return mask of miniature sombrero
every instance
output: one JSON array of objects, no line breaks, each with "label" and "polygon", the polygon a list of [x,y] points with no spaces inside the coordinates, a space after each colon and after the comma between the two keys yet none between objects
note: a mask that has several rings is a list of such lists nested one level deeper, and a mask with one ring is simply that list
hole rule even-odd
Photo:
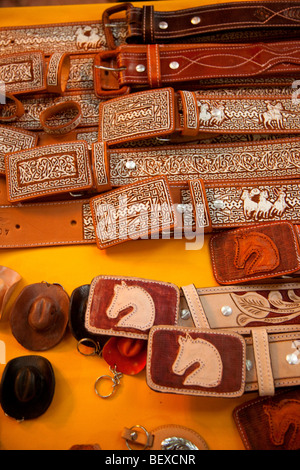
[{"label": "miniature sombrero", "polygon": [[27,349],[35,351],[42,351],[50,349],[59,343],[64,336],[68,322],[69,297],[61,285],[42,282],[26,286],[21,292],[13,304],[10,315],[10,324],[13,335],[20,344]]},{"label": "miniature sombrero", "polygon": [[55,387],[55,378],[53,369],[51,363],[46,358],[35,355],[17,357],[11,360],[7,363],[2,376],[1,383],[1,405],[5,414],[10,417],[20,420],[34,419],[43,414],[47,410],[51,403],[54,395]]}]

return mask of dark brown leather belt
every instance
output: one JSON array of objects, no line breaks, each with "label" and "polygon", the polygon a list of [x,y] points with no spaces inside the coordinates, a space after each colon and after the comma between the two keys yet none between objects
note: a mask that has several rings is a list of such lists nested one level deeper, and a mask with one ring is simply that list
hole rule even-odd
[{"label": "dark brown leather belt", "polygon": [[[153,5],[146,5],[142,7],[134,7],[129,3],[107,9],[103,16],[103,25],[110,25],[110,17],[113,13],[126,10],[127,26],[127,43],[159,43],[182,42],[209,42],[235,42],[284,39],[288,37],[299,37],[300,15],[300,2],[288,1],[273,1],[263,2],[255,1],[253,2],[238,2],[201,6],[194,8],[175,11],[155,11]],[[105,28],[108,47],[112,48],[114,42],[110,26]]]}]

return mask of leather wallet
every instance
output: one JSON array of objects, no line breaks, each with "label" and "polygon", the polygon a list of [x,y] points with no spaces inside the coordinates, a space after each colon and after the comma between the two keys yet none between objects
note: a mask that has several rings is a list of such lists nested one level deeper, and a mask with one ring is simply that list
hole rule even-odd
[{"label": "leather wallet", "polygon": [[147,374],[147,383],[150,388],[160,392],[182,394],[197,396],[226,397],[236,397],[244,394],[245,378],[245,343],[242,337],[235,333],[221,332],[205,329],[197,329],[164,325],[151,328],[148,341]]},{"label": "leather wallet", "polygon": [[287,389],[278,391],[271,397],[261,397],[247,401],[234,409],[233,416],[236,426],[246,450],[300,450],[300,433],[299,429],[300,421],[300,389]]},{"label": "leather wallet", "polygon": [[293,225],[288,222],[272,222],[270,223],[263,223],[233,230],[225,231],[212,237],[210,241],[210,245],[213,273],[218,283],[223,284],[230,284],[246,282],[273,277],[286,275],[300,270],[300,255],[298,237]]},{"label": "leather wallet", "polygon": [[120,336],[135,338],[147,339],[151,327],[156,324],[160,324],[164,323],[174,325],[177,321],[180,296],[178,287],[173,284],[151,280],[118,276],[98,276],[92,280],[89,292],[85,317],[85,330],[89,333],[100,335]]}]

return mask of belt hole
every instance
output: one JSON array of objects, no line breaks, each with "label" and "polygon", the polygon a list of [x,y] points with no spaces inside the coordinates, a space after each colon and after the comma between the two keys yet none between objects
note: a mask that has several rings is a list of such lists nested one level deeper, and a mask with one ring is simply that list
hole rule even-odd
[{"label": "belt hole", "polygon": [[21,228],[19,224],[16,224],[15,227],[16,229],[20,229]]},{"label": "belt hole", "polygon": [[70,224],[73,226],[75,226],[77,223],[77,221],[75,220],[71,220]]}]

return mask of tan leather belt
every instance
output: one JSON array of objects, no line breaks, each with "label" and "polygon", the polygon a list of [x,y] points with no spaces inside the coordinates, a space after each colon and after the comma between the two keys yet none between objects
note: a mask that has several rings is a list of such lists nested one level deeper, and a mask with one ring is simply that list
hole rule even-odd
[{"label": "tan leather belt", "polygon": [[[106,67],[105,57],[110,57],[106,73],[112,73],[114,82],[117,74],[119,86],[128,93],[128,87],[135,89],[143,87],[157,88],[165,86],[191,86],[197,87],[202,86],[204,79],[222,79],[225,86],[226,79],[258,78],[263,77],[267,80],[282,75],[286,77],[299,74],[300,64],[299,41],[282,41],[282,42],[245,44],[218,44],[202,45],[196,44],[162,45],[157,44],[145,45],[122,45],[110,53],[106,51],[98,53],[95,57],[95,92],[100,97],[105,97],[108,92],[104,90],[103,77],[99,72]],[[113,72],[108,72],[110,67]]]},{"label": "tan leather belt", "polygon": [[36,51],[32,52],[28,52],[12,54],[7,56],[2,56],[0,60],[0,81],[5,84],[5,88],[8,93],[18,94],[36,92],[46,90],[55,93],[62,93],[65,91],[69,73],[70,62],[68,54],[58,53],[52,54],[46,65],[46,60],[43,52]]},{"label": "tan leather belt", "polygon": [[[205,5],[194,8],[172,11],[155,11],[154,6],[134,7],[128,3],[123,5],[123,10],[126,10],[127,28],[127,43],[156,43],[183,42],[188,38],[191,43],[200,41],[215,42],[250,41],[254,38],[259,38],[264,40],[291,37],[297,37],[297,31],[300,23],[294,19],[299,17],[300,2],[286,1],[257,2],[230,3],[211,5]],[[116,10],[112,7],[103,14],[104,24],[109,24],[109,18],[115,11],[121,11],[121,6]],[[108,46],[111,47],[112,40],[109,36]]]},{"label": "tan leather belt", "polygon": [[175,139],[185,137],[202,138],[210,134],[226,133],[235,134],[279,134],[298,133],[300,129],[299,108],[299,100],[293,100],[290,96],[270,95],[254,96],[253,92],[241,94],[238,90],[231,92],[229,96],[223,90],[213,94],[197,92],[185,91],[175,92],[173,88],[160,88],[152,90],[134,93],[101,102],[99,108],[99,140],[105,142],[109,145],[113,145],[134,140],[148,139],[159,136]]}]

